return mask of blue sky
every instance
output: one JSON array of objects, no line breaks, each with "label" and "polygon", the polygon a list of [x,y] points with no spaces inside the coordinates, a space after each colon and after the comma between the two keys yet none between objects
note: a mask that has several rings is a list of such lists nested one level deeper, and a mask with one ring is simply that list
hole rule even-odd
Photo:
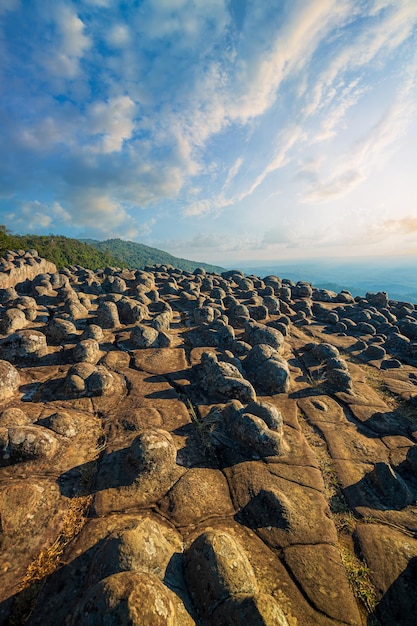
[{"label": "blue sky", "polygon": [[0,4],[0,114],[0,221],[15,233],[60,234],[101,239],[120,237],[152,245],[184,257],[215,262],[309,257],[417,254],[417,0],[146,0],[2,0]]}]

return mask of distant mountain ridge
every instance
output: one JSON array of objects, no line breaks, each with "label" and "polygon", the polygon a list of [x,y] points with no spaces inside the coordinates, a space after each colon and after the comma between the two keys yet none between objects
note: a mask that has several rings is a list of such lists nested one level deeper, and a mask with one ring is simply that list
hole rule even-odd
[{"label": "distant mountain ridge", "polygon": [[99,241],[91,239],[84,239],[82,241],[92,246],[102,253],[108,253],[116,260],[117,264],[125,267],[142,269],[146,266],[151,266],[157,264],[171,265],[179,269],[187,271],[192,271],[199,267],[211,272],[219,272],[224,271],[223,267],[200,262],[191,261],[183,258],[176,257],[164,251],[140,243],[118,239],[111,239],[103,241]]},{"label": "distant mountain ridge", "polygon": [[41,257],[55,264],[59,269],[73,265],[79,265],[92,270],[111,266],[115,266],[133,269],[142,269],[146,266],[162,265],[171,265],[178,269],[191,272],[199,267],[211,272],[223,272],[223,267],[176,257],[164,251],[139,243],[117,239],[111,239],[104,241],[70,238],[60,235],[17,235],[10,232],[4,225],[0,225],[0,256],[8,250],[19,249],[36,249]]}]

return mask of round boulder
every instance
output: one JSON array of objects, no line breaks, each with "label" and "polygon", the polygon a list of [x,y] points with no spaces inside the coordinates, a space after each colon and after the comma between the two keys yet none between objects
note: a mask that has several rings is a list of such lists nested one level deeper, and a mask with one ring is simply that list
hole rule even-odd
[{"label": "round boulder", "polygon": [[0,360],[0,401],[9,398],[14,395],[18,388],[20,383],[20,377],[17,369],[9,362],[4,360]]}]

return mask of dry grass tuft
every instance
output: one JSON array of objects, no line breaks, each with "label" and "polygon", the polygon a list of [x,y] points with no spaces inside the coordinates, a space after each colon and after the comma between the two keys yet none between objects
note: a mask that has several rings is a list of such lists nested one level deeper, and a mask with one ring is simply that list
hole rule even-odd
[{"label": "dry grass tuft", "polygon": [[[346,570],[349,583],[356,598],[363,607],[368,615],[373,614],[377,605],[375,588],[370,579],[370,571],[366,564],[362,561],[345,545],[339,544],[342,561]],[[373,623],[377,624],[376,619]]]},{"label": "dry grass tuft", "polygon": [[60,563],[64,551],[66,547],[79,533],[85,524],[87,519],[87,513],[91,503],[92,499],[91,495],[76,497],[72,499],[64,520],[63,526],[59,534],[53,543],[41,551],[28,567],[26,574],[20,585],[20,590],[24,589],[35,582],[43,580],[54,572]]},{"label": "dry grass tuft", "polygon": [[72,499],[68,508],[61,531],[53,543],[41,550],[29,565],[25,575],[19,587],[19,592],[15,599],[10,616],[5,626],[21,626],[26,623],[32,612],[46,579],[60,566],[62,556],[66,547],[79,533],[87,521],[87,515],[92,499],[92,495],[84,495]]},{"label": "dry grass tuft", "polygon": [[326,442],[321,434],[309,424],[305,416],[299,414],[298,420],[306,440],[314,451],[322,474],[324,485],[324,496],[328,502],[332,518],[339,537],[339,548],[342,561],[345,568],[348,581],[368,626],[380,626],[374,615],[376,604],[376,591],[370,577],[370,572],[365,563],[358,558],[353,549],[354,544],[352,537],[356,528],[357,520],[354,513],[349,507],[342,492],[334,465],[327,448]]}]

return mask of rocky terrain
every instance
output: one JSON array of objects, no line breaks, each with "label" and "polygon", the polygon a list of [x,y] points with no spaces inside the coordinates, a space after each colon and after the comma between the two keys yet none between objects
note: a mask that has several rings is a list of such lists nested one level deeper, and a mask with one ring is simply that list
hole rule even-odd
[{"label": "rocky terrain", "polygon": [[354,298],[346,291],[338,294],[272,276],[261,279],[234,271],[210,275],[200,268],[191,273],[163,265],[134,271],[109,268],[94,272],[75,265],[58,272],[32,252],[10,251],[0,262],[0,478],[1,550],[0,623],[10,625],[167,625],[266,626],[411,625],[417,620],[417,306],[390,300],[385,292]]}]

